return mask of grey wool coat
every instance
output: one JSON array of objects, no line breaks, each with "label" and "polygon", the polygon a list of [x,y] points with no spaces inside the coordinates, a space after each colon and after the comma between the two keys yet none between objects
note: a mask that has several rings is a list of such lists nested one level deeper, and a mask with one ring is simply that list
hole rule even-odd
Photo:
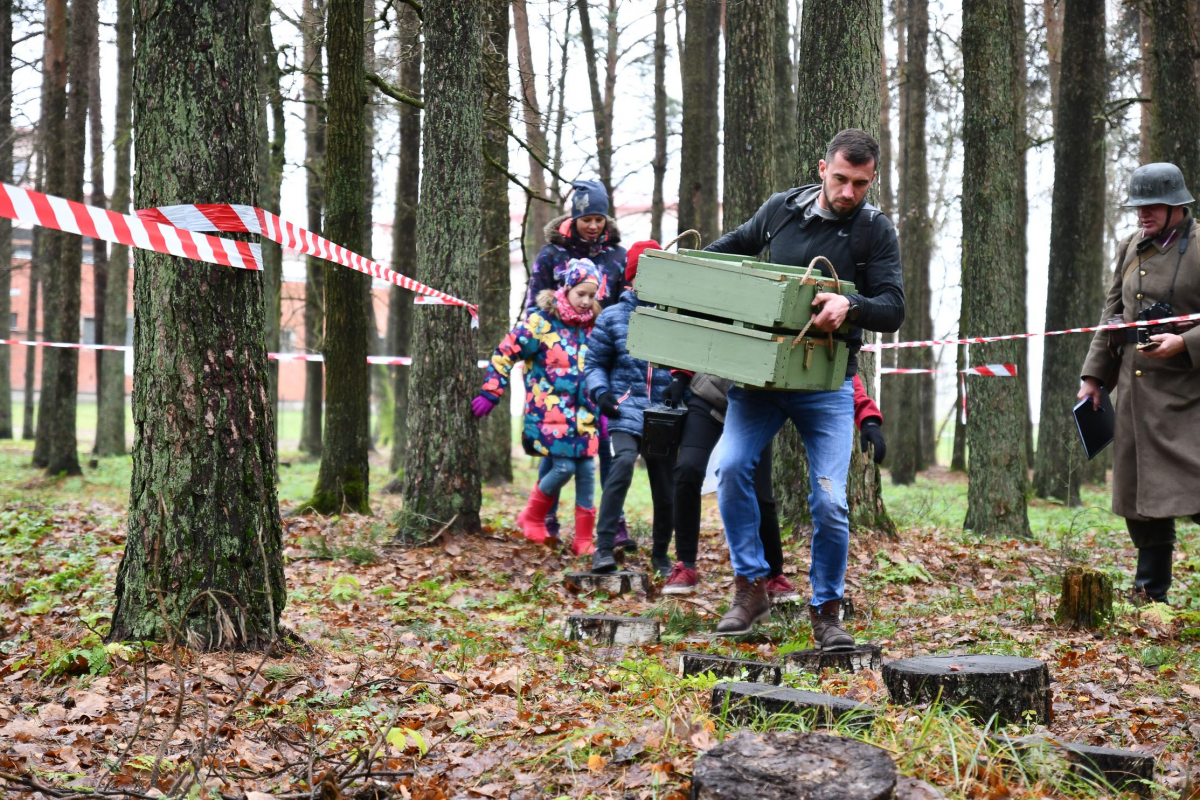
[{"label": "grey wool coat", "polygon": [[[1151,360],[1138,351],[1134,344],[1125,344],[1120,355],[1110,349],[1108,331],[1096,331],[1081,373],[1105,382],[1120,361],[1114,403],[1117,409],[1113,447],[1113,513],[1137,520],[1177,518],[1200,513],[1200,325],[1182,333],[1186,351],[1165,360]],[[1161,237],[1145,242],[1137,232],[1121,243],[1101,322],[1113,317],[1135,322],[1139,310],[1161,300],[1169,302],[1175,315],[1200,313],[1200,228],[1190,213],[1164,247]],[[1181,258],[1179,247],[1184,230],[1187,234],[1187,247]]]}]

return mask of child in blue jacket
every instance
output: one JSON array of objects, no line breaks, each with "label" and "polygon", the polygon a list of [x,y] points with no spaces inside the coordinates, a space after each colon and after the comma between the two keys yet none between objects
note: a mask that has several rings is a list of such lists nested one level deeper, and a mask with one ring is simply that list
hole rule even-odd
[{"label": "child in blue jacket", "polygon": [[[584,375],[588,391],[608,422],[613,459],[598,513],[595,549],[592,560],[592,571],[601,573],[616,570],[613,545],[618,523],[641,447],[644,410],[663,401],[661,396],[672,380],[668,369],[651,369],[645,361],[632,357],[625,346],[630,317],[637,305],[644,305],[630,287],[622,293],[619,302],[600,313],[590,337]],[[654,515],[651,563],[654,570],[664,576],[670,573],[672,565],[668,552],[673,526],[674,458],[645,457],[651,489]],[[637,270],[637,257],[644,248],[634,244],[626,268],[627,284],[632,283]]]}]

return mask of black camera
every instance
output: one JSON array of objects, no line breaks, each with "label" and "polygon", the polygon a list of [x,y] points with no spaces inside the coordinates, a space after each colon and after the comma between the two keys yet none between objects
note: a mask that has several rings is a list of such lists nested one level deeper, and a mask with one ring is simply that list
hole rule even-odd
[{"label": "black camera", "polygon": [[[1167,318],[1176,316],[1170,304],[1165,302],[1158,302],[1139,311],[1137,318],[1140,321],[1149,321]],[[1139,344],[1146,344],[1150,342],[1150,337],[1157,334],[1168,333],[1172,331],[1171,323],[1160,325],[1152,325],[1137,328],[1137,340]]]}]

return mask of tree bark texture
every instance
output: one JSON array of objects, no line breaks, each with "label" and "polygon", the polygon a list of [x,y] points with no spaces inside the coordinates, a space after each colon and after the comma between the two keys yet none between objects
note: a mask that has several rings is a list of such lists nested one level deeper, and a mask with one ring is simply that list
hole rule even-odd
[{"label": "tree bark texture", "polygon": [[[239,270],[140,250],[136,251],[134,412],[135,440],[126,547],[118,572],[110,640],[181,641],[194,648],[262,649],[275,640],[286,597],[276,482],[272,408],[268,402],[263,279],[260,272]],[[257,48],[249,4],[162,0],[151,15],[137,17],[133,100],[137,159],[135,201],[137,208],[192,202],[201,197],[217,197],[232,203],[256,204]]]},{"label": "tree bark texture", "polygon": [[[828,143],[840,130],[854,127],[877,136],[880,116],[881,88],[882,6],[869,0],[809,0],[803,5],[800,42],[797,50],[800,75],[805,77],[797,83],[796,157],[793,167],[794,186],[819,181],[818,162],[824,157]],[[777,440],[775,482],[781,522],[793,529],[808,519],[809,476],[806,467],[799,468],[804,454],[794,426],[785,426]],[[878,468],[873,462],[864,462],[857,448],[852,456],[847,489],[851,530],[893,532],[895,527],[884,508]],[[873,390],[875,365],[871,357],[860,358],[859,373],[868,392]],[[864,341],[872,341],[875,335],[865,332]]]},{"label": "tree bark texture", "polygon": [[1056,136],[1059,129],[1059,105],[1063,50],[1064,25],[1066,0],[1042,0],[1043,18],[1044,24],[1051,111],[1053,130]]},{"label": "tree bark texture", "polygon": [[[932,226],[928,211],[929,191],[926,139],[928,80],[926,58],[929,35],[928,0],[908,0],[906,71],[901,90],[905,96],[906,117],[903,131],[904,180],[900,187],[898,202],[901,219],[904,290],[908,310],[899,333],[900,341],[921,340],[932,324],[926,317],[931,311],[929,269],[932,250]],[[889,450],[892,481],[900,486],[914,483],[918,471],[927,466],[924,456],[925,436],[933,438],[934,432],[919,424],[908,424],[913,420],[923,419],[927,408],[934,404],[935,397],[926,395],[919,375],[893,377],[889,386],[897,395]],[[932,350],[928,348],[900,348],[897,355],[897,366],[903,368],[933,368]]]},{"label": "tree bark texture", "polygon": [[[415,275],[417,270],[416,245],[416,210],[419,198],[420,171],[421,109],[402,103],[399,108],[400,151],[394,216],[392,261],[393,269],[404,275]],[[400,54],[399,78],[401,87],[413,97],[422,98],[422,47],[420,35],[421,23],[411,6],[398,9],[398,31]],[[409,379],[413,369],[409,367],[396,367],[393,377],[393,445],[389,468],[393,475],[399,475],[403,468],[408,439]],[[389,335],[392,353],[411,356],[414,292],[394,285],[389,295]]]},{"label": "tree bark texture", "polygon": [[[718,202],[718,150],[720,145],[719,84],[721,10],[719,4],[710,0],[686,0],[686,49],[681,63],[682,79],[682,112],[679,201],[678,206],[678,234],[690,229],[699,230],[704,245],[710,243],[721,235]],[[744,221],[729,219],[728,224],[732,228]]]},{"label": "tree bark texture", "polygon": [[660,243],[664,242],[662,224],[665,207],[664,198],[664,183],[667,164],[667,96],[665,84],[666,44],[666,12],[667,0],[657,0],[655,14],[654,75],[654,128],[655,154],[653,164],[654,181],[651,208],[651,239]]},{"label": "tree bark texture", "polygon": [[[89,36],[89,52],[87,62],[89,88],[88,107],[88,141],[91,187],[90,204],[99,208],[105,208],[107,203],[104,174],[104,145],[101,109],[101,91],[99,35],[99,14],[93,14],[91,21],[92,29]],[[109,256],[107,242],[97,239],[91,239],[93,258],[93,321],[94,341],[98,344],[110,344],[104,337],[107,304],[106,289],[109,272]],[[96,376],[102,375],[104,360],[122,358],[123,354],[112,353],[108,355],[102,350],[95,350],[94,355]],[[103,399],[103,382],[96,381],[97,407]],[[124,312],[123,304],[114,313]],[[3,265],[10,262],[0,261]]]},{"label": "tree bark texture", "polygon": [[[1018,297],[1027,297],[1028,229],[1028,157],[1029,145],[1027,116],[1028,68],[1026,48],[1027,32],[1025,17],[1025,3],[1021,0],[1013,0],[1016,7],[1013,14],[1013,36],[1017,46],[1017,95],[1018,189],[1017,193],[1020,249],[1021,261],[1019,273],[1019,283],[1013,287]],[[1033,422],[1030,413],[1029,383],[1027,378],[1018,382],[1024,429],[1025,460],[1027,470],[1034,460]],[[1028,375],[1028,341],[1019,339],[1020,345],[1015,352],[1018,375]],[[1013,330],[1028,331],[1025,303],[1020,303],[1020,316]],[[931,330],[923,339],[932,339],[933,335]]]},{"label": "tree bark texture", "polygon": [[[118,65],[114,135],[115,171],[111,208],[118,213],[128,213],[131,177],[133,66],[133,0],[117,0],[116,40]],[[114,352],[102,362],[100,377],[102,385],[97,415],[96,455],[108,456],[126,453],[125,406],[125,360],[131,354]],[[128,246],[113,245],[106,291],[105,342],[124,345],[127,335],[128,282],[130,277]]]},{"label": "tree bark texture", "polygon": [[[519,80],[526,138],[533,150],[544,159],[549,159],[549,147],[547,142],[546,131],[537,95],[535,70],[533,65],[528,16],[525,0],[512,0],[513,28],[516,36]],[[550,219],[553,206],[534,200],[529,205],[529,219],[525,229],[525,245],[528,260],[532,261],[545,241],[544,229]],[[532,152],[528,152],[529,187],[538,197],[547,197],[545,169]],[[568,5],[567,11],[568,19],[572,9]],[[507,51],[507,38],[505,38],[505,51]],[[507,74],[503,83],[507,87]]]},{"label": "tree bark texture", "polygon": [[[478,197],[481,179],[479,146],[483,136],[482,41],[484,15],[476,0],[449,0],[425,7],[426,88],[428,100],[424,124],[422,197],[417,212],[418,280],[461,298],[477,297],[480,232]],[[414,319],[413,383],[422,390],[422,401],[410,409],[410,438],[406,454],[404,503],[411,527],[440,526],[453,521],[456,529],[472,532],[479,530],[480,488],[478,462],[478,428],[467,401],[478,389],[477,346],[467,311],[457,306],[429,306]]]},{"label": "tree bark texture", "polygon": [[609,0],[606,18],[605,84],[604,93],[601,92],[597,63],[598,55],[587,0],[578,0],[577,9],[580,17],[581,37],[584,44],[596,140],[599,177],[609,195],[611,208],[615,210],[612,174],[613,139],[613,126],[612,111],[614,94],[617,51],[617,5],[615,0]]},{"label": "tree bark texture", "polygon": [[[480,310],[479,357],[486,359],[508,331],[511,284],[509,249],[509,213],[507,177],[498,169],[487,167],[483,169],[480,209],[482,248],[479,263],[479,304]],[[483,61],[489,118],[508,121],[510,114],[508,99],[508,0],[488,0],[485,11],[485,29]],[[506,403],[502,403],[494,412],[481,420],[479,426],[479,460],[482,480],[491,483],[512,482],[512,416]],[[508,166],[507,133],[498,125],[489,121],[484,128],[484,146],[493,159],[507,170]],[[530,205],[549,206],[535,199]]]},{"label": "tree bark texture", "polygon": [[881,51],[881,88],[880,133],[879,141],[881,152],[881,163],[879,171],[879,185],[880,207],[884,214],[899,224],[895,214],[896,197],[892,179],[892,169],[894,165],[893,154],[894,149],[891,131],[891,115],[892,101],[886,49]]},{"label": "tree bark texture", "polygon": [[[64,11],[66,7],[54,2],[47,2],[45,6],[44,23],[42,81],[40,103],[40,118],[33,155],[34,161],[34,184],[37,191],[45,191],[44,175],[47,139],[47,128],[51,119],[47,111],[50,98],[56,95],[51,91],[54,61],[52,56],[56,44],[53,12]],[[32,342],[38,337],[38,298],[43,270],[41,265],[45,248],[44,229],[35,226],[32,234],[31,256],[29,264],[29,289],[27,301],[27,338]],[[22,439],[32,441],[35,437],[35,418],[36,410],[33,387],[35,382],[37,357],[32,351],[26,357],[23,381],[24,390]]]},{"label": "tree bark texture", "polygon": [[[13,0],[0,0],[0,181],[11,183],[13,170],[12,123],[12,38],[14,5]],[[0,326],[6,338],[9,334],[11,307],[12,243],[12,220],[5,219],[0,224]],[[13,439],[11,371],[11,347],[0,347],[0,388],[0,439]]]},{"label": "tree bark texture", "polygon": [[[284,164],[285,122],[282,96],[279,88],[280,72],[271,26],[271,5],[269,0],[255,0],[253,8],[255,30],[258,46],[257,90],[261,111],[257,125],[258,147],[258,171],[260,207],[275,214],[280,213],[282,175]],[[282,308],[282,246],[263,238],[261,242],[263,262],[266,327],[265,339],[268,352],[278,352],[280,348],[280,332]],[[275,419],[276,452],[278,455],[278,385],[279,363],[271,360],[268,365],[269,375],[268,397]],[[268,117],[274,129],[268,132]]]},{"label": "tree bark texture", "polygon": [[[325,35],[325,0],[304,0],[302,26],[305,74],[303,88],[305,107],[305,163],[308,230],[322,234],[322,223],[326,166],[326,134],[323,43]],[[324,363],[311,361],[305,363],[305,385],[300,450],[311,458],[321,456],[324,388]],[[304,347],[309,354],[322,351],[324,334],[324,268],[322,260],[311,256],[306,259],[306,279],[304,309],[305,338]]]},{"label": "tree bark texture", "polygon": [[[796,113],[796,95],[793,83],[793,68],[790,50],[791,39],[789,23],[789,0],[775,0],[773,31],[774,88],[775,98],[774,120],[775,158],[772,191],[783,191],[790,187],[788,182],[792,172],[794,154]],[[736,224],[733,217],[729,217],[728,222]]]},{"label": "tree bark texture", "polygon": [[[1054,151],[1055,171],[1052,210],[1046,317],[1046,331],[1094,324],[1098,308],[1103,306],[1102,285],[1097,279],[1098,265],[1104,262],[1103,234],[1106,190],[1104,108],[1108,90],[1105,51],[1105,5],[1103,0],[1064,0],[1062,67]],[[1086,463],[1071,412],[1079,382],[1079,371],[1088,350],[1087,336],[1046,337],[1042,375],[1039,439],[1034,468],[1034,490],[1039,497],[1056,497],[1078,507]]]},{"label": "tree bark texture", "polygon": [[1153,53],[1154,47],[1154,34],[1152,16],[1146,4],[1140,4],[1137,11],[1139,19],[1139,49],[1141,69],[1140,74],[1140,95],[1147,101],[1139,103],[1140,112],[1139,127],[1139,166],[1155,160],[1155,143],[1151,134],[1154,111],[1153,99],[1154,65]]},{"label": "tree bark texture", "polygon": [[1051,717],[1050,673],[1046,664],[1038,659],[1003,656],[962,654],[897,659],[883,665],[882,676],[893,702],[905,705],[938,700],[947,705],[964,705],[968,713],[982,723],[996,715],[1000,724],[1030,722],[1026,715],[1031,713],[1034,721],[1047,725]]},{"label": "tree bark texture", "polygon": [[954,413],[954,434],[950,471],[967,472],[967,427],[963,419],[962,411],[964,403],[963,391],[964,385],[961,373],[967,366],[966,345],[957,345],[956,350],[955,373],[957,377]]},{"label": "tree bark texture", "polygon": [[726,26],[725,85],[735,89],[724,94],[724,116],[725,120],[723,202],[725,218],[732,224],[749,219],[773,193],[776,155],[775,116],[777,100],[774,83],[776,72],[773,57],[776,0],[743,0],[727,6]]},{"label": "tree bark texture", "polygon": [[[965,337],[985,336],[1019,329],[1025,315],[1022,236],[1020,164],[1024,157],[1020,132],[1024,122],[1017,117],[1021,92],[1018,43],[1013,35],[1016,15],[1023,10],[1015,0],[965,0],[963,24],[964,81],[964,143],[962,299],[961,329]],[[970,447],[968,509],[964,528],[994,536],[1029,537],[1026,501],[1025,407],[1020,400],[1020,388],[1001,379],[968,378],[968,434]],[[999,342],[972,348],[971,363],[1020,363],[1024,341]]]},{"label": "tree bark texture", "polygon": [[1200,103],[1196,82],[1184,78],[1193,76],[1196,65],[1196,38],[1189,20],[1189,0],[1151,0],[1148,5],[1153,16],[1153,48],[1151,64],[1152,90],[1151,138],[1153,157],[1148,160],[1172,163],[1181,168],[1187,187],[1200,186]]},{"label": "tree bark texture", "polygon": [[1055,616],[1056,622],[1060,625],[1092,630],[1103,627],[1113,617],[1113,588],[1111,579],[1106,573],[1083,567],[1075,566],[1067,569],[1063,576],[1060,600]]},{"label": "tree bark texture", "polygon": [[[315,492],[306,507],[324,514],[352,512],[369,513],[369,387],[366,300],[370,277],[332,262],[323,262],[326,383],[324,425],[320,467]],[[361,247],[365,223],[363,211],[365,86],[363,57],[364,25],[362,0],[329,0],[326,55],[328,66],[325,177],[324,237],[353,251]]]},{"label": "tree bark texture", "polygon": [[[49,193],[82,202],[89,86],[88,65],[91,52],[90,39],[95,33],[96,0],[77,0],[72,4],[70,27],[71,35],[67,71],[71,82],[60,143],[51,150],[56,160],[47,162],[47,173],[57,186]],[[40,404],[38,440],[44,442],[44,465],[49,475],[80,475],[76,434],[76,409],[79,357],[79,350],[51,348],[58,351],[52,358],[43,357],[42,395]],[[47,258],[48,272],[43,302],[46,337],[50,341],[79,342],[80,325],[82,237],[48,230],[47,237],[55,243],[53,259]],[[42,466],[38,453],[35,446],[35,465]]]}]

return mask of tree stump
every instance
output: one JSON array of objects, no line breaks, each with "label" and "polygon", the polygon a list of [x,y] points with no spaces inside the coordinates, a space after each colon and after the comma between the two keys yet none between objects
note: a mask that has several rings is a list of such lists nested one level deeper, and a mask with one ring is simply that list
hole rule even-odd
[{"label": "tree stump", "polygon": [[1145,753],[1049,740],[1036,735],[1015,740],[997,737],[1013,745],[1018,752],[1044,748],[1056,753],[1069,763],[1071,772],[1086,779],[1102,780],[1118,790],[1128,792],[1132,791],[1142,796],[1149,796],[1154,777],[1155,761],[1154,757]]},{"label": "tree stump", "polygon": [[826,652],[816,649],[809,649],[787,653],[781,662],[784,674],[807,673],[819,673],[828,668],[832,668],[854,673],[867,669],[878,670],[882,667],[882,652],[879,646],[872,644],[859,644],[852,650],[836,652]]},{"label": "tree stump", "polygon": [[646,573],[622,571],[604,574],[585,572],[567,572],[564,577],[564,583],[570,591],[601,592],[614,596],[627,593],[638,592],[648,595],[650,593],[651,583]]},{"label": "tree stump", "polygon": [[815,725],[828,726],[847,718],[870,725],[874,718],[874,710],[869,706],[846,698],[758,683],[732,682],[717,685],[712,691],[710,711],[714,716],[721,717],[735,725],[749,725],[766,717],[780,714],[799,715],[815,711]]},{"label": "tree stump", "polygon": [[1075,566],[1068,568],[1063,576],[1061,597],[1055,616],[1056,622],[1060,625],[1090,630],[1094,630],[1107,624],[1113,617],[1113,589],[1111,579],[1103,573],[1087,568]]},{"label": "tree stump", "polygon": [[699,675],[711,672],[719,678],[731,678],[736,680],[777,685],[781,682],[781,668],[779,664],[736,659],[715,655],[696,653],[682,653],[679,660],[679,676]]},{"label": "tree stump", "polygon": [[[802,598],[778,601],[772,603],[772,611],[788,617],[797,617],[808,618],[808,598]],[[845,597],[839,605],[839,619],[843,622],[851,622],[857,617],[851,597]]]},{"label": "tree stump", "polygon": [[852,740],[828,734],[789,731],[758,734],[742,734],[711,749],[695,762],[690,796],[691,800],[834,800],[892,800],[896,789],[897,773],[892,760],[884,750]]},{"label": "tree stump", "polygon": [[603,615],[569,615],[566,621],[564,634],[567,639],[573,641],[589,641],[595,644],[608,645],[638,645],[658,643],[660,638],[660,624],[658,620],[641,618]]},{"label": "tree stump", "polygon": [[1050,677],[1048,667],[1040,660],[1003,656],[977,655],[951,655],[918,657],[893,661],[883,666],[883,679],[894,702],[902,704],[935,700],[940,694],[942,703],[950,705],[964,704],[971,715],[983,723],[996,713],[1001,723],[1025,722],[1027,712],[1031,712],[1038,723],[1049,724],[1051,714]]}]

